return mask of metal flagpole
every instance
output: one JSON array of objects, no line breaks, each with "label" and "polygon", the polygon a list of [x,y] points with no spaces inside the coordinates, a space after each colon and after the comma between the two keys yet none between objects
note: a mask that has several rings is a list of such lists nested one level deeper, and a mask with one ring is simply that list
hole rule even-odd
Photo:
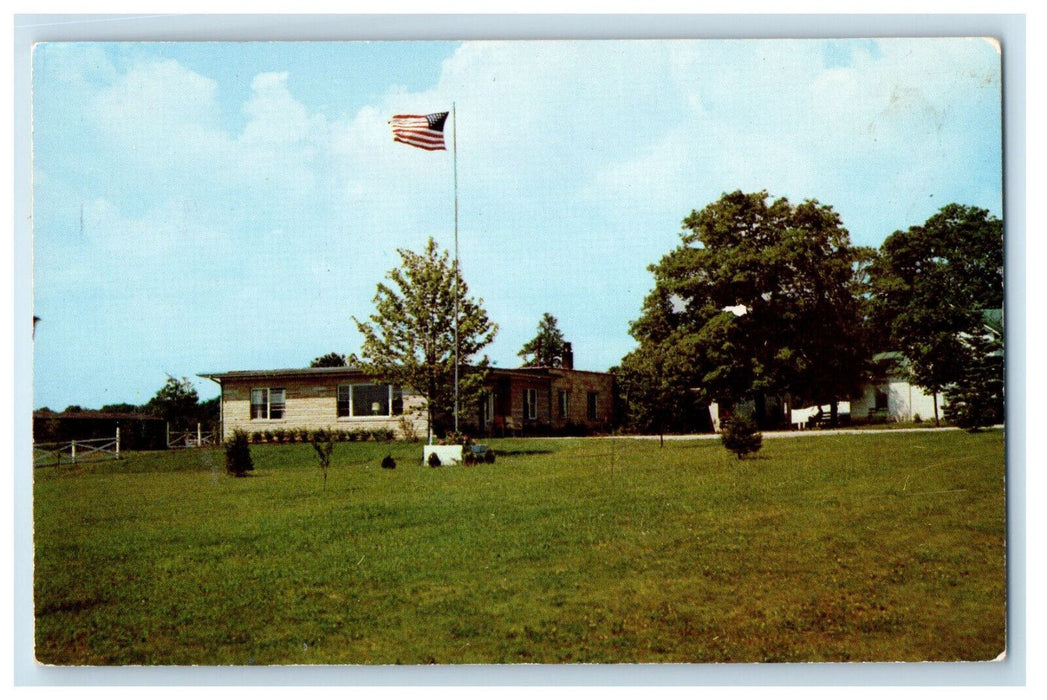
[{"label": "metal flagpole", "polygon": [[455,433],[459,432],[459,274],[458,227],[458,195],[456,106],[453,100],[452,105],[454,192],[454,330],[455,353],[454,392],[454,421]]}]

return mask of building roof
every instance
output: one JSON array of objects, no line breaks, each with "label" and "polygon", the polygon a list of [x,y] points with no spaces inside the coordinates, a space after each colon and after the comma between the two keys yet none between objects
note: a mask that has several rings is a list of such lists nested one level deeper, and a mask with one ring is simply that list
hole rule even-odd
[{"label": "building roof", "polygon": [[[201,373],[197,376],[210,379],[220,384],[225,380],[284,379],[311,379],[321,377],[345,378],[374,376],[374,373],[358,367],[326,367],[324,368],[295,368],[264,370],[242,370],[225,372]],[[542,377],[549,378],[560,373],[576,373],[605,375],[609,373],[547,367],[532,367],[510,368],[488,367],[489,375],[494,376]]]},{"label": "building roof", "polygon": [[162,421],[163,418],[153,415],[141,413],[132,413],[89,411],[59,412],[49,411],[33,411],[33,418],[41,418],[65,420],[125,420],[148,421]]},{"label": "building roof", "polygon": [[222,380],[231,379],[242,379],[285,378],[310,378],[324,376],[344,377],[355,376],[371,376],[365,370],[355,367],[325,367],[321,368],[295,368],[264,370],[241,370],[225,372],[201,373],[197,376],[210,379],[220,384]]}]

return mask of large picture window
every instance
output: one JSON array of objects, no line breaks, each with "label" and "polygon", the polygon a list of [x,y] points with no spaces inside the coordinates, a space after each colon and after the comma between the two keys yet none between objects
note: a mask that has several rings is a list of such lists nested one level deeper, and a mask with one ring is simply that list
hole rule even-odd
[{"label": "large picture window", "polygon": [[285,388],[252,388],[251,393],[251,400],[250,415],[251,419],[272,420],[283,419],[285,411]]},{"label": "large picture window", "polygon": [[353,384],[338,386],[337,407],[337,417],[386,417],[402,415],[403,411],[402,392],[398,386],[387,384]]}]

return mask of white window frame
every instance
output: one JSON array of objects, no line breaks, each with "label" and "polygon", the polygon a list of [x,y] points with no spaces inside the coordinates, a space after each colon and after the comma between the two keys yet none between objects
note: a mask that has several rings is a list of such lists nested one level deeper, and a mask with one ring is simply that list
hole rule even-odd
[{"label": "white window frame", "polygon": [[536,388],[524,388],[524,410],[526,420],[537,420],[538,416],[538,397]]},{"label": "white window frame", "polygon": [[[337,419],[362,418],[387,419],[403,415],[402,404],[403,399],[401,394],[401,410],[398,414],[395,410],[395,403],[394,398],[396,394],[395,385],[390,383],[361,382],[349,384],[342,384],[337,387],[336,393],[336,415]],[[356,387],[371,386],[385,386],[387,390],[387,400],[388,412],[384,414],[367,413],[360,415],[355,414],[353,393]],[[342,414],[339,410],[337,404],[341,402],[341,393],[344,388],[348,388],[348,413]]]},{"label": "white window frame", "polygon": [[[249,412],[250,420],[284,420],[286,416],[286,389],[282,387],[252,387],[249,392]],[[264,415],[255,416],[255,406],[264,407]],[[263,396],[262,401],[255,402],[255,392],[263,392]],[[273,394],[279,392],[282,401],[273,401],[274,395]],[[279,412],[279,416],[273,416],[273,410],[274,406],[278,407]]]}]

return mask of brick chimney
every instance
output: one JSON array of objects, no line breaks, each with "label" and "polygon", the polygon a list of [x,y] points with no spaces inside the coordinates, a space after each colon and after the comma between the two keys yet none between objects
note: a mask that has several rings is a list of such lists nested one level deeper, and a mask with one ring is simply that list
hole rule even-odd
[{"label": "brick chimney", "polygon": [[573,369],[573,352],[571,342],[565,342],[564,344],[561,362],[561,367],[564,369]]}]

